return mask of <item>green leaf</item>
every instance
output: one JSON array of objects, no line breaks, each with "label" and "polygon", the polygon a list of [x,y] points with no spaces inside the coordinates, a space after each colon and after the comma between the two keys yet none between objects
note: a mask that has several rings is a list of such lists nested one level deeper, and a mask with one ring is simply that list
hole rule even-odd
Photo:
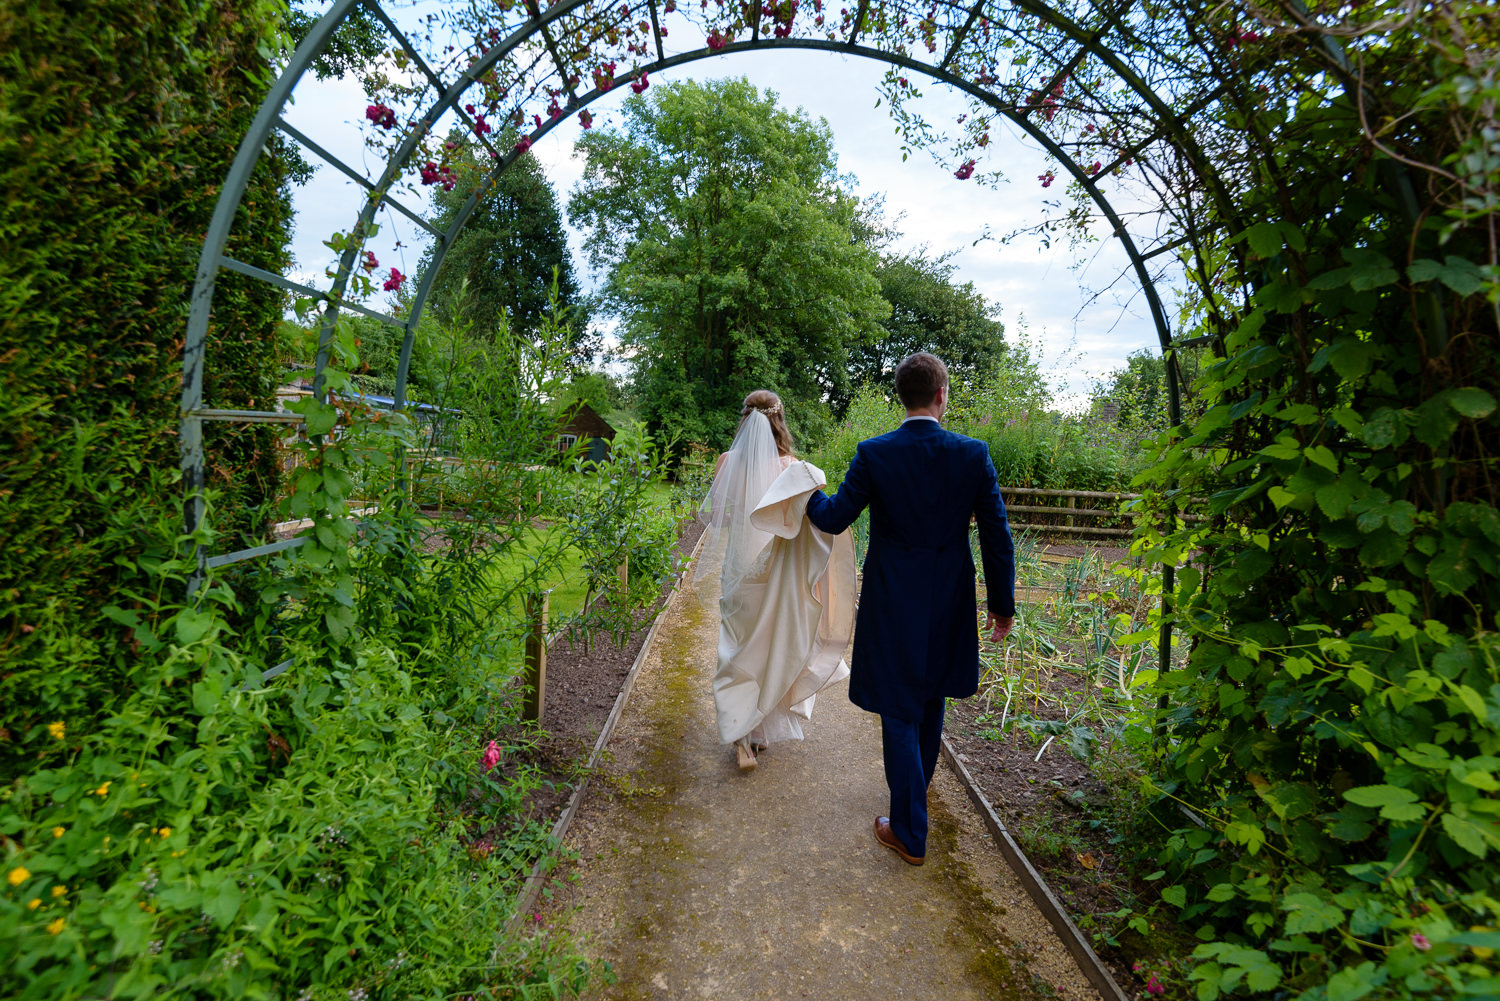
[{"label": "green leaf", "polygon": [[1304,453],[1310,461],[1336,474],[1339,470],[1337,457],[1327,446],[1321,445],[1307,447]]},{"label": "green leaf", "polygon": [[1272,485],[1267,492],[1267,496],[1278,510],[1286,507],[1297,499],[1297,495],[1279,485]]},{"label": "green leaf", "polygon": [[1355,1001],[1368,995],[1388,979],[1388,974],[1384,968],[1377,969],[1373,962],[1366,961],[1357,967],[1347,967],[1330,976],[1327,986],[1327,1001]]},{"label": "green leaf", "polygon": [[1348,284],[1357,291],[1365,291],[1397,282],[1399,276],[1391,259],[1380,253],[1366,248],[1344,249],[1343,255],[1351,264]]},{"label": "green leaf", "polygon": [[1489,847],[1486,839],[1484,825],[1471,819],[1458,817],[1453,813],[1449,812],[1442,815],[1441,822],[1444,831],[1460,848],[1481,859],[1486,857]]},{"label": "green leaf", "polygon": [[1471,539],[1454,538],[1450,536],[1441,549],[1427,564],[1427,576],[1439,593],[1450,595],[1462,594],[1476,584],[1479,578],[1474,562],[1474,547],[1483,544]]},{"label": "green leaf", "polygon": [[1403,443],[1409,433],[1404,413],[1390,408],[1378,408],[1365,423],[1361,435],[1362,441],[1374,448],[1387,448]]},{"label": "green leaf", "polygon": [[1249,228],[1244,234],[1248,241],[1250,247],[1257,256],[1264,258],[1272,257],[1283,249],[1283,240],[1279,225],[1274,222],[1261,222]]},{"label": "green leaf", "polygon": [[1458,425],[1459,418],[1455,410],[1450,404],[1451,391],[1445,391],[1434,396],[1423,402],[1415,411],[1415,433],[1418,440],[1430,447],[1436,448],[1446,443]]},{"label": "green leaf", "polygon": [[1471,419],[1481,419],[1489,416],[1496,408],[1496,400],[1490,393],[1477,387],[1463,387],[1451,391],[1448,397],[1450,405],[1460,414]]},{"label": "green leaf", "polygon": [[300,403],[300,408],[306,421],[307,433],[311,435],[325,435],[332,431],[336,425],[338,417],[338,411],[336,407],[310,397]]},{"label": "green leaf", "polygon": [[204,638],[212,629],[216,620],[210,612],[196,609],[187,609],[177,615],[174,622],[174,628],[178,643],[184,645],[195,643]]},{"label": "green leaf", "polygon": [[1345,799],[1357,805],[1374,808],[1392,805],[1416,803],[1419,797],[1410,790],[1389,784],[1377,784],[1357,787],[1346,790],[1343,795]]},{"label": "green leaf", "polygon": [[1351,487],[1343,477],[1335,483],[1319,488],[1315,493],[1315,497],[1319,506],[1329,518],[1339,518],[1343,517],[1354,497]]},{"label": "green leaf", "polygon": [[1407,276],[1414,282],[1422,283],[1438,279],[1451,290],[1463,296],[1473,295],[1482,290],[1484,285],[1482,272],[1475,263],[1466,259],[1450,255],[1441,263],[1431,259],[1417,259],[1407,267]]},{"label": "green leaf", "polygon": [[1178,883],[1161,890],[1161,896],[1164,901],[1176,907],[1181,908],[1185,907],[1186,903],[1186,888]]},{"label": "green leaf", "polygon": [[1344,911],[1330,901],[1313,893],[1299,892],[1285,895],[1281,901],[1281,909],[1289,914],[1284,928],[1287,934],[1301,934],[1316,933],[1337,927],[1344,922]]}]

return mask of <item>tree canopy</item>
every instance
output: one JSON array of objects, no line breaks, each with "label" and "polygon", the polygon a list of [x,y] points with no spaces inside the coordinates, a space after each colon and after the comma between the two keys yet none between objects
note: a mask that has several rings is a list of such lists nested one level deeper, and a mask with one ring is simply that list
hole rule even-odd
[{"label": "tree canopy", "polygon": [[604,307],[621,319],[621,341],[632,362],[639,411],[650,427],[682,440],[727,444],[744,394],[755,388],[773,388],[784,397],[793,429],[826,413],[825,399],[850,392],[850,350],[879,339],[889,307],[881,297],[875,250],[857,238],[859,203],[842,188],[827,124],[779,107],[775,93],[740,80],[674,84],[626,99],[624,127],[588,132],[577,145],[586,158],[585,175],[569,201],[570,217],[584,232],[592,266],[608,272],[602,287]]},{"label": "tree canopy", "polygon": [[[444,321],[463,317],[473,321],[476,336],[493,338],[502,310],[508,317],[511,331],[522,337],[535,333],[550,310],[549,299],[556,269],[560,304],[569,308],[575,360],[580,364],[589,360],[597,348],[597,337],[590,337],[586,309],[570,256],[557,198],[535,156],[519,157],[497,180],[495,188],[482,198],[451,246],[432,285],[432,306]],[[448,228],[479,184],[489,184],[489,167],[477,159],[472,146],[455,142],[448,161],[455,182],[450,190],[434,184],[435,227]],[[428,250],[422,268],[430,267],[432,250]]]},{"label": "tree canopy", "polygon": [[[945,255],[930,258],[923,250],[911,253],[887,253],[882,255],[876,272],[883,297],[890,303],[893,312],[882,323],[885,335],[877,341],[855,345],[850,349],[849,372],[855,386],[868,382],[894,392],[894,369],[903,358],[917,351],[930,351],[943,358],[955,383],[982,384],[994,371],[1005,350],[1003,323],[991,316],[992,308],[969,281],[958,285],[954,280],[954,266]],[[843,413],[851,396],[835,394],[831,400],[835,413]]]}]

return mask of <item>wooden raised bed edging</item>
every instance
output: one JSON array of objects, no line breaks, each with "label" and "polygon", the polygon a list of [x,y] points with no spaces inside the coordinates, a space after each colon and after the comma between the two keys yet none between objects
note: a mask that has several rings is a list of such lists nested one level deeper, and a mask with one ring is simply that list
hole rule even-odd
[{"label": "wooden raised bed edging", "polygon": [[555,863],[558,851],[587,790],[589,779],[613,734],[657,633],[671,608],[673,600],[694,565],[707,532],[699,537],[691,554],[661,609],[655,618],[638,654],[622,684],[621,689],[587,760],[582,776],[551,833],[553,848],[541,856],[534,865],[507,926],[508,933],[516,931],[526,915],[531,911],[546,880],[546,876]]},{"label": "wooden raised bed edging", "polygon": [[993,841],[1024,886],[1028,894],[1049,922],[1084,974],[1106,1001],[1129,1001],[1129,997],[1119,986],[1081,932],[1068,916],[1061,904],[1005,827],[1002,821],[944,735],[942,739],[942,755],[961,782],[992,836]]}]

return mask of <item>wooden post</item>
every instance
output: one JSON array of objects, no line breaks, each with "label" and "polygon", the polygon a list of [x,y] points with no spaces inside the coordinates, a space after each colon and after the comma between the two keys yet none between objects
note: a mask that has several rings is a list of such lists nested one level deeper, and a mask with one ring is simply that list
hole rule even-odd
[{"label": "wooden post", "polygon": [[629,556],[627,552],[623,558],[617,569],[617,575],[622,593],[623,592],[629,593]]},{"label": "wooden post", "polygon": [[525,642],[525,662],[524,679],[526,691],[522,719],[542,723],[545,700],[546,676],[546,635],[550,590],[528,595],[525,604],[525,613],[530,626]]},{"label": "wooden post", "polygon": [[[1067,505],[1070,511],[1076,508],[1076,498],[1070,495],[1067,499]],[[1074,516],[1070,512],[1066,519],[1066,525],[1069,529],[1075,527]]]}]

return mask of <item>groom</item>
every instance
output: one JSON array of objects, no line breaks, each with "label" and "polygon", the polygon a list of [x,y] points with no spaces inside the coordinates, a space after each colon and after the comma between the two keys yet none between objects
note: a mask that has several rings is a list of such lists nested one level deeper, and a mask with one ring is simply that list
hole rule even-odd
[{"label": "groom", "polygon": [[909,356],[895,370],[895,389],[908,415],[899,429],[861,442],[840,488],[831,499],[814,490],[805,511],[813,525],[832,535],[846,530],[867,505],[871,510],[869,540],[854,637],[849,695],[853,704],[881,716],[885,772],[891,796],[890,816],[875,820],[875,838],[913,866],[924,863],[928,828],[927,793],[939,751],[946,697],[965,698],[977,691],[979,671],[975,578],[968,537],[971,514],[977,524],[990,606],[985,625],[996,643],[1010,633],[1014,619],[1014,553],[994,468],[984,443],[943,429],[940,422],[947,405],[949,378],[945,364],[925,351]]}]

